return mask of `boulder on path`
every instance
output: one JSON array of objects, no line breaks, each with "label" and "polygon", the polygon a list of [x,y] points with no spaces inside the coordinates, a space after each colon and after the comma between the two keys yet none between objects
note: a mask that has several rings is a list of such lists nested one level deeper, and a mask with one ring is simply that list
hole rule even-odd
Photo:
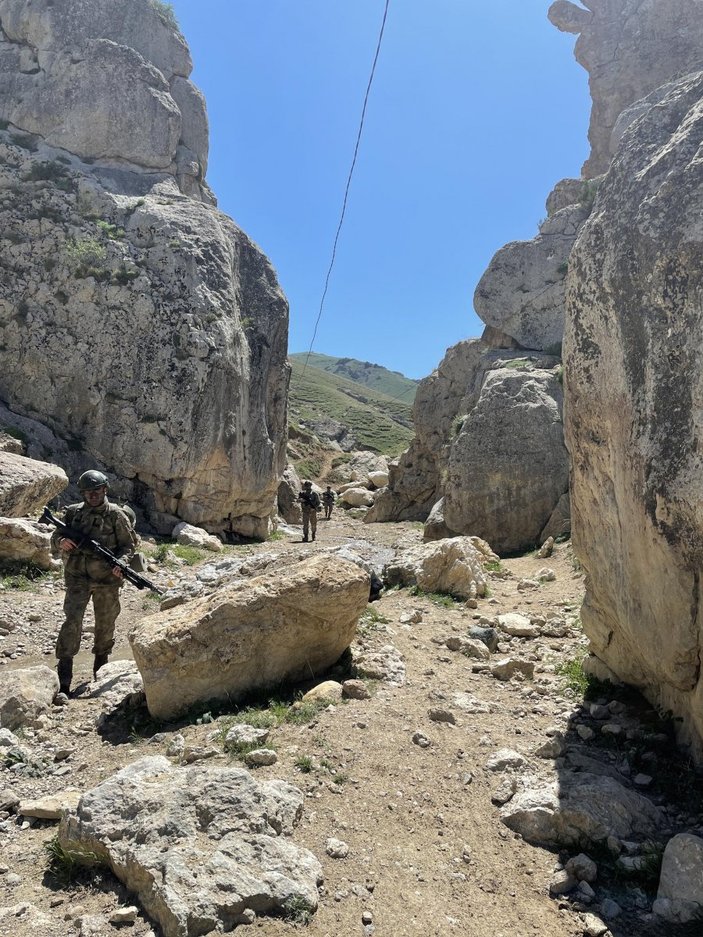
[{"label": "boulder on path", "polygon": [[371,506],[374,502],[374,495],[368,489],[359,487],[348,488],[341,493],[339,497],[339,501],[352,507]]},{"label": "boulder on path", "polygon": [[634,840],[654,836],[665,821],[662,812],[645,797],[625,787],[612,778],[583,772],[561,771],[558,781],[548,783],[535,779],[530,780],[501,811],[501,820],[530,843],[551,846],[575,846],[586,848],[604,843],[610,835],[623,840]]},{"label": "boulder on path", "polygon": [[171,536],[178,544],[186,546],[191,546],[213,552],[220,552],[222,549],[222,543],[218,537],[210,534],[205,530],[187,523],[181,522],[174,527]]},{"label": "boulder on path", "polygon": [[146,757],[128,766],[82,796],[75,811],[62,819],[58,838],[65,849],[86,852],[110,868],[127,889],[136,894],[146,913],[160,924],[165,937],[198,937],[207,933],[233,930],[247,910],[260,914],[284,913],[288,907],[302,904],[313,911],[317,906],[322,869],[312,853],[293,844],[288,837],[301,818],[304,798],[300,790],[282,781],[257,782],[245,768],[175,767],[163,756]]},{"label": "boulder on path", "polygon": [[44,506],[68,486],[68,479],[64,471],[58,466],[28,458],[11,452],[0,452],[0,516],[13,518],[38,516],[42,511]]},{"label": "boulder on path", "polygon": [[657,896],[653,909],[655,914],[671,922],[687,923],[696,920],[703,920],[703,838],[685,833],[676,835],[667,843],[664,853]]},{"label": "boulder on path", "polygon": [[38,718],[48,710],[59,689],[59,680],[56,672],[45,666],[41,665],[29,668],[10,670],[6,668],[0,672],[0,727],[13,731],[25,727],[33,727],[37,725]]},{"label": "boulder on path", "polygon": [[181,605],[141,620],[129,635],[136,663],[143,677],[148,709],[155,718],[174,718],[196,702],[219,699],[236,700],[251,691],[318,675],[334,664],[353,639],[359,615],[365,610],[368,601],[370,576],[356,564],[323,554],[270,574],[231,584],[205,599]]},{"label": "boulder on path", "polygon": [[456,537],[425,544],[407,550],[384,568],[384,578],[389,586],[400,585],[404,586],[417,585],[422,591],[444,593],[466,599],[486,595],[487,582],[482,565],[488,561],[497,561],[498,557],[485,542],[476,537]]},{"label": "boulder on path", "polygon": [[9,562],[25,562],[44,570],[54,569],[60,566],[60,561],[55,560],[51,552],[51,533],[49,529],[35,521],[28,520],[21,518],[12,518],[0,517],[0,561]]}]

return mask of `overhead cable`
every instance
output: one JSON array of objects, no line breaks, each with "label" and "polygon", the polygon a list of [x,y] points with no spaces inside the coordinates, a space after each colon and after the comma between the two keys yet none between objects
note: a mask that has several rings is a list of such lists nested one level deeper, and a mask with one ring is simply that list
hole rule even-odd
[{"label": "overhead cable", "polygon": [[370,92],[374,77],[383,38],[390,1],[386,0],[383,17],[370,75],[364,99],[360,122],[352,162],[347,181],[340,218],[333,244],[331,259],[327,273],[323,292],[311,342],[306,357],[303,370],[304,375],[314,343],[321,318],[332,272],[335,263],[337,247],[345,216],[350,188],[359,150]]}]

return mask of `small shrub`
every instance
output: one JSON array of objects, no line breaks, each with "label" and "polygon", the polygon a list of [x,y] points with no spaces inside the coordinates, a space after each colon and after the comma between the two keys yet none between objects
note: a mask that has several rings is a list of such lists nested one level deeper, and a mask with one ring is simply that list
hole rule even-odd
[{"label": "small shrub", "polygon": [[106,259],[107,255],[106,248],[97,239],[90,237],[74,239],[67,244],[65,249],[67,257],[74,269],[75,275],[78,278],[93,276],[100,279],[105,274],[110,277],[110,272],[105,270],[101,265]]},{"label": "small shrub", "polygon": [[296,896],[288,899],[283,906],[285,918],[292,923],[307,925],[310,921],[314,912],[314,908],[301,896]]},{"label": "small shrub", "polygon": [[24,444],[28,444],[28,437],[26,433],[18,427],[10,426],[2,426],[2,432],[20,441]]},{"label": "small shrub", "polygon": [[164,24],[177,31],[180,32],[180,28],[173,4],[164,0],[149,0],[151,6],[157,13]]},{"label": "small shrub", "polygon": [[557,665],[555,669],[555,673],[564,678],[564,687],[573,695],[579,697],[584,697],[589,689],[590,679],[583,669],[583,662],[584,658],[579,657],[567,660]]},{"label": "small shrub", "polygon": [[195,565],[205,558],[205,552],[196,547],[169,542],[163,542],[157,546],[152,555],[155,560],[159,562],[173,565],[173,561],[169,559],[171,554],[182,560],[186,565],[191,566]]},{"label": "small shrub", "polygon": [[86,866],[93,866],[99,864],[99,858],[95,853],[85,848],[74,846],[65,847],[61,844],[57,834],[45,844],[44,848],[48,858],[48,872],[62,884],[66,885],[76,880],[76,879]]},{"label": "small shrub", "polygon": [[97,220],[96,224],[107,238],[115,240],[116,239],[121,239],[125,237],[125,233],[124,229],[119,227],[116,225],[103,220]]},{"label": "small shrub", "polygon": [[559,384],[563,386],[564,378],[564,366],[560,365],[557,370],[556,375],[557,380]]},{"label": "small shrub", "polygon": [[295,764],[296,768],[302,773],[311,773],[313,765],[313,761],[311,757],[307,755],[303,755],[296,759]]},{"label": "small shrub", "polygon": [[589,180],[584,183],[580,202],[581,206],[589,210],[592,208],[599,188],[600,182],[595,180]]},{"label": "small shrub", "polygon": [[488,572],[501,572],[503,568],[501,563],[498,559],[498,561],[489,561],[483,565],[484,570]]},{"label": "small shrub", "polygon": [[71,190],[73,185],[66,168],[61,162],[55,160],[33,163],[30,169],[23,177],[23,181],[51,181],[55,182],[57,186],[65,191]]},{"label": "small shrub", "polygon": [[560,264],[557,268],[557,272],[563,277],[567,275],[569,267],[568,262],[565,262]]},{"label": "small shrub", "polygon": [[139,272],[134,270],[128,271],[124,266],[114,273],[112,277],[113,281],[121,285],[126,285],[139,277]]}]

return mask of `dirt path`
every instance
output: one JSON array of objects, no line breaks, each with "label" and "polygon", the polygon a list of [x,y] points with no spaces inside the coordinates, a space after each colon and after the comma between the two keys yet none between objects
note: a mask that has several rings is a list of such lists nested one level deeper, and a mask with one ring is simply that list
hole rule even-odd
[{"label": "dirt path", "polygon": [[[577,622],[583,584],[567,543],[547,562],[530,556],[503,561],[508,578],[492,577],[490,594],[475,611],[455,603],[445,607],[405,590],[386,593],[361,622],[362,638],[372,647],[393,644],[404,657],[407,677],[401,688],[376,683],[371,700],[353,700],[321,712],[309,726],[282,725],[271,734],[279,763],[259,769],[257,777],[288,779],[306,792],[306,811],[294,840],[312,850],[323,864],[325,877],[319,909],[304,929],[311,937],[460,935],[464,937],[571,937],[585,933],[583,919],[571,902],[549,898],[548,887],[560,856],[529,845],[503,825],[491,798],[498,781],[484,766],[496,749],[510,747],[530,757],[555,726],[565,728],[578,706],[554,668],[582,655],[586,642]],[[56,824],[39,821],[30,826],[9,813],[0,823],[0,933],[5,937],[61,937],[115,934],[112,924],[91,931],[86,917],[109,914],[133,902],[110,874],[62,889],[47,874],[46,845],[55,834]],[[22,799],[73,786],[83,791],[144,754],[163,754],[176,730],[192,744],[205,744],[213,725],[168,726],[154,737],[155,727],[137,719],[132,733],[102,737],[94,728],[99,702],[85,695],[52,712],[44,729],[25,732],[23,742],[44,752],[61,752],[61,759],[33,777],[18,768],[0,768],[0,788],[12,788]],[[515,610],[530,616],[557,614],[570,623],[566,637],[503,640],[502,649],[535,662],[535,681],[501,683],[466,657],[438,643],[440,638],[465,632],[478,618]],[[5,668],[43,661],[53,667],[51,633],[61,620],[62,589],[55,584],[38,593],[3,592],[0,598],[0,620],[15,626],[0,643]],[[304,546],[295,538],[230,551],[313,552],[363,537],[383,545],[420,542],[422,529],[416,524],[363,525],[337,509],[330,522],[320,521],[318,541]],[[130,624],[155,608],[145,594],[126,591],[116,655],[130,656],[126,635]],[[611,928],[616,937],[660,933],[634,910]],[[255,921],[256,933],[272,937],[290,935],[303,924],[264,918]],[[547,564],[556,572],[556,580],[525,593],[516,584]],[[135,937],[160,936],[160,931],[142,915],[125,932]],[[476,713],[462,712],[452,703],[456,692],[469,693],[483,704]],[[343,860],[329,858],[324,850],[330,836],[347,842],[350,854]],[[457,725],[432,721],[428,711],[439,706],[456,712]],[[78,682],[90,679],[89,636],[77,666]],[[421,622],[401,625],[401,614],[419,609]],[[423,749],[412,740],[417,731],[431,742]],[[3,916],[3,909],[21,907],[25,903],[34,908]],[[212,764],[228,762],[224,753]]]}]

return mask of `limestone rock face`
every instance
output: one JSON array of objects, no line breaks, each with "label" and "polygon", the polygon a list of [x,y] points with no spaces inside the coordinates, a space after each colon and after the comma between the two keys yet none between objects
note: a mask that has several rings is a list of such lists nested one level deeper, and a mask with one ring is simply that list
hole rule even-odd
[{"label": "limestone rock face", "polygon": [[62,820],[58,836],[63,847],[94,854],[131,891],[137,895],[146,913],[160,924],[165,937],[194,937],[223,929],[228,932],[246,919],[241,916],[247,908],[259,914],[282,913],[297,900],[314,911],[318,902],[317,884],[322,880],[322,869],[312,853],[291,843],[289,837],[302,816],[303,792],[282,781],[259,782],[244,768],[174,767],[164,756],[146,757],[129,765],[80,798],[77,808]]},{"label": "limestone rock face", "polygon": [[198,700],[235,699],[255,689],[310,677],[330,667],[351,643],[359,616],[368,603],[370,576],[353,562],[323,554],[282,570],[234,584],[201,601],[188,603],[142,620],[129,635],[136,663],[143,677],[148,709],[156,718],[173,718]]},{"label": "limestone rock face", "polygon": [[511,336],[524,348],[544,350],[561,343],[564,329],[565,281],[569,255],[581,226],[588,215],[588,207],[578,204],[558,210],[542,224],[539,235],[531,241],[510,243],[498,251],[478,284],[474,297],[474,306],[481,319],[489,325]]},{"label": "limestone rock face", "polygon": [[41,515],[44,506],[67,487],[68,479],[64,471],[58,466],[30,459],[11,452],[0,452],[0,516],[17,518]]},{"label": "limestone rock face", "polygon": [[621,678],[640,687],[656,704],[683,717],[683,730],[699,756],[703,755],[703,684],[699,662],[703,651],[699,620],[701,600],[699,575],[703,553],[703,461],[698,443],[703,427],[700,349],[703,345],[703,316],[700,300],[703,284],[703,168],[699,156],[703,122],[703,72],[687,76],[625,132],[618,155],[599,191],[595,209],[571,256],[567,298],[569,310],[565,340],[567,441],[573,462],[572,511],[575,549],[586,571],[587,594],[581,618],[596,655]]},{"label": "limestone rock face", "polygon": [[207,157],[207,122],[202,95],[189,83],[190,58],[182,36],[169,22],[165,6],[151,0],[30,0],[0,0],[0,128],[0,292],[0,328],[3,332],[0,375],[0,397],[13,412],[42,421],[91,464],[108,469],[157,530],[165,534],[180,520],[217,532],[229,526],[240,535],[262,537],[270,531],[278,480],[285,464],[287,304],[266,257],[229,218],[215,209],[204,176]]},{"label": "limestone rock face", "polygon": [[167,169],[175,164],[179,142],[193,152],[203,178],[207,161],[207,122],[204,101],[188,80],[192,65],[186,43],[155,2],[148,0],[126,0],[117,5],[111,0],[29,0],[1,0],[0,21],[7,40],[0,44],[0,117],[22,130],[39,135],[49,144],[88,158],[125,160],[145,168]]},{"label": "limestone rock face", "polygon": [[562,406],[562,389],[554,371],[509,369],[504,367],[487,373],[478,402],[466,419],[451,448],[443,510],[445,523],[451,530],[488,539],[499,553],[515,551],[536,542],[569,484],[568,455],[563,441]]},{"label": "limestone rock face", "polygon": [[277,502],[278,512],[288,524],[300,524],[302,520],[302,511],[298,496],[303,487],[295,468],[292,464],[288,464],[285,469],[280,480],[277,493]]},{"label": "limestone rock face", "polygon": [[549,19],[561,30],[579,35],[575,50],[576,59],[589,72],[590,88],[593,104],[589,134],[591,155],[582,172],[587,179],[606,172],[614,152],[611,135],[619,116],[630,104],[644,97],[673,77],[700,66],[703,60],[703,23],[700,0],[667,0],[663,3],[647,0],[594,0],[584,3],[585,9],[567,0],[557,0],[549,9]]},{"label": "limestone rock face", "polygon": [[673,922],[688,922],[701,919],[703,915],[703,838],[689,834],[680,834],[675,836],[668,842],[664,853],[657,897],[653,910],[658,915]]}]

